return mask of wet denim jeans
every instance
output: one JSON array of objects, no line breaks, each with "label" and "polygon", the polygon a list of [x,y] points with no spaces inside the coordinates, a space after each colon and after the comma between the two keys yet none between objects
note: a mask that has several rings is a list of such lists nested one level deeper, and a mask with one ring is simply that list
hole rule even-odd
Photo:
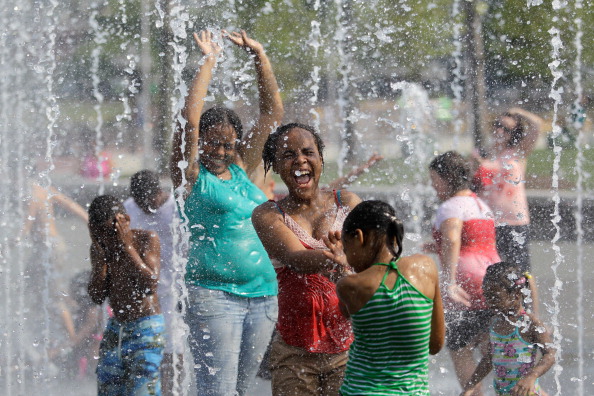
[{"label": "wet denim jeans", "polygon": [[244,395],[253,382],[271,337],[278,315],[277,296],[246,298],[218,290],[213,290],[195,286],[188,286],[188,304],[185,319],[190,329],[190,347],[194,358],[197,389],[198,396],[217,396]]}]

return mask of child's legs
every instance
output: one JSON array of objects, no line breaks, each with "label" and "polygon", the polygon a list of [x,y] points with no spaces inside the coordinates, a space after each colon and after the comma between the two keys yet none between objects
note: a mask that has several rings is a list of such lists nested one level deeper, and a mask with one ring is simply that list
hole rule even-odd
[{"label": "child's legs", "polygon": [[250,298],[248,303],[249,309],[243,324],[243,331],[238,366],[238,379],[237,390],[240,395],[244,395],[252,384],[271,339],[272,334],[278,315],[278,305],[276,296],[266,297]]},{"label": "child's legs", "polygon": [[121,351],[122,351],[119,339],[119,327],[112,318],[110,319],[105,330],[99,349],[99,358],[96,370],[98,389],[98,396],[108,396],[125,394],[125,371]]},{"label": "child's legs", "polygon": [[[474,345],[470,345],[454,351],[455,350],[450,350],[450,354],[455,370],[458,381],[463,388],[474,372],[477,366],[477,363],[474,357],[473,351],[474,349]],[[473,396],[481,396],[484,395],[480,386],[474,391]]]},{"label": "child's legs", "polygon": [[160,367],[163,355],[164,339],[164,323],[162,315],[155,315],[126,325],[125,337],[122,341],[122,350],[125,351],[126,379],[126,395],[142,396],[147,395],[161,395],[160,371]]},{"label": "child's legs", "polygon": [[[470,378],[477,366],[473,351],[487,340],[488,336],[488,329],[491,313],[485,310],[467,311],[452,311],[446,312],[446,344],[449,350],[459,383],[462,387]],[[474,396],[480,396],[483,392],[479,389],[474,394]]]},{"label": "child's legs", "polygon": [[197,390],[199,396],[223,396],[234,395],[237,389],[238,367],[244,319],[247,312],[247,299],[236,297],[222,291],[192,286],[188,288],[188,305],[186,315],[186,321],[190,329],[190,347],[194,358]]}]

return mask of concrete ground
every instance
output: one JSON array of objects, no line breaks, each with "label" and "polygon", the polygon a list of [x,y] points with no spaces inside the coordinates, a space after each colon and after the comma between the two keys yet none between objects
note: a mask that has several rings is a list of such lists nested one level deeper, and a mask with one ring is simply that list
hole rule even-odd
[{"label": "concrete ground", "polygon": [[[586,396],[594,386],[594,313],[589,307],[594,301],[594,297],[591,285],[594,283],[594,266],[590,265],[588,258],[594,257],[594,244],[583,245],[584,267],[582,277],[584,289],[581,293],[584,308],[582,329],[578,329],[577,304],[580,293],[577,283],[577,258],[579,249],[574,242],[564,242],[559,244],[563,260],[558,266],[556,277],[551,267],[555,264],[555,253],[550,241],[536,241],[531,244],[533,272],[538,280],[541,302],[541,316],[550,326],[558,306],[558,325],[554,326],[560,336],[561,356],[557,371],[551,370],[542,378],[541,383],[548,394],[569,395],[579,395],[579,385],[582,380]],[[96,395],[93,375],[74,381],[54,379],[41,383],[32,378],[25,378],[25,387],[20,387],[14,378],[10,387],[6,382],[7,376],[0,373],[0,394],[12,395],[29,394],[43,394],[47,396]],[[58,219],[58,225],[68,245],[67,273],[71,275],[90,266],[88,259],[89,238],[86,226],[77,220],[69,218]],[[431,358],[430,371],[430,379],[432,395],[458,395],[460,391],[446,350],[436,356]],[[270,382],[259,379],[248,395],[265,396],[270,395]],[[585,378],[578,378],[579,356],[578,334],[583,336],[583,361]],[[553,299],[553,288],[556,282],[560,286],[558,298]],[[489,396],[494,393],[488,389],[488,380],[485,387]],[[188,395],[193,395],[194,391],[188,390]]]}]

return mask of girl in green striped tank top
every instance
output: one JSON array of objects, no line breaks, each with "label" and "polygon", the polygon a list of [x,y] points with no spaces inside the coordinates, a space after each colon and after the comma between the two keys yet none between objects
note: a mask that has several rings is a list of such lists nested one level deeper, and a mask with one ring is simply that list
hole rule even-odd
[{"label": "girl in green striped tank top", "polygon": [[343,384],[340,390],[340,395],[429,395],[428,376],[428,356],[439,352],[444,342],[445,329],[442,303],[439,290],[438,271],[432,259],[427,256],[418,254],[401,257],[404,232],[402,222],[396,218],[394,209],[387,203],[380,201],[364,201],[354,208],[345,220],[342,232],[329,235],[327,242],[329,248],[328,257],[344,254],[355,273],[341,279],[336,286],[343,313],[351,317],[355,339],[349,350],[349,359]]}]

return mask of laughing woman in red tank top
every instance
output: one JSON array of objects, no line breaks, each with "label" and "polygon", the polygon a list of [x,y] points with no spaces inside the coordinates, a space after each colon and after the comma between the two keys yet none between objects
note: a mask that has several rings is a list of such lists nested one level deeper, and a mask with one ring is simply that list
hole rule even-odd
[{"label": "laughing woman in red tank top", "polygon": [[337,395],[343,378],[347,360],[347,352],[352,341],[352,331],[349,322],[339,310],[334,280],[347,272],[346,258],[342,255],[335,261],[330,261],[325,253],[327,249],[324,240],[331,231],[340,231],[347,214],[361,200],[355,194],[344,191],[324,191],[319,188],[319,182],[323,166],[323,143],[313,127],[296,123],[282,126],[268,138],[263,153],[265,169],[278,173],[288,188],[289,194],[281,200],[264,203],[254,210],[252,220],[258,234],[276,269],[279,286],[279,315],[277,327],[278,333],[273,341],[270,360],[273,396],[302,395]]}]

